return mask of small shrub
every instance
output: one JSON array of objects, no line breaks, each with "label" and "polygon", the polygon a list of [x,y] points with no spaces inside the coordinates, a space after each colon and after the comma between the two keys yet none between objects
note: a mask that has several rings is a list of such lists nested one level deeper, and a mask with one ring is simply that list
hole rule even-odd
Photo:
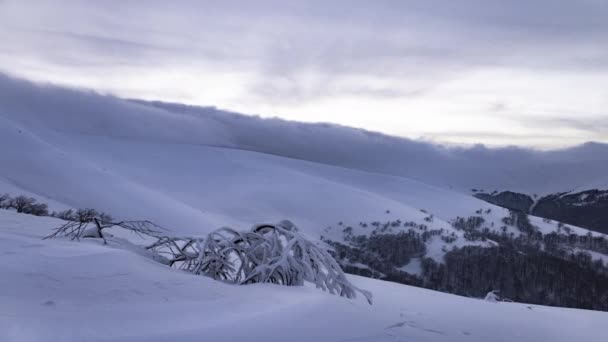
[{"label": "small shrub", "polygon": [[74,221],[76,217],[73,209],[69,209],[59,212],[53,212],[51,216],[64,220],[69,221]]},{"label": "small shrub", "polygon": [[[15,209],[19,213],[29,214],[39,216],[48,216],[48,205],[43,203],[37,203],[37,200],[34,198],[21,195],[9,200],[8,199],[8,203],[3,206],[6,209]],[[7,202],[7,198],[11,198],[7,195],[3,195],[4,199],[3,202]]]},{"label": "small shrub", "polygon": [[37,216],[48,216],[49,214],[48,209],[48,205],[45,203],[34,203],[28,208],[29,209],[23,213],[25,213]]}]

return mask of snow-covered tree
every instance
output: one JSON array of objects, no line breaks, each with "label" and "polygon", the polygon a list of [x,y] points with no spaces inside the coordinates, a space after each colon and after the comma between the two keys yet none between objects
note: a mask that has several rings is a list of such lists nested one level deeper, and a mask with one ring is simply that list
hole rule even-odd
[{"label": "snow-covered tree", "polygon": [[497,291],[491,291],[487,293],[484,299],[485,301],[492,302],[496,302],[500,301],[500,298],[497,293],[499,292]]}]

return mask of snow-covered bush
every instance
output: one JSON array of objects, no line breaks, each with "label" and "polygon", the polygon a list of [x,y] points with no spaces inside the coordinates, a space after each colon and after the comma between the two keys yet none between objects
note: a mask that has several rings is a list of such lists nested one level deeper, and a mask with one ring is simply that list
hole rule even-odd
[{"label": "snow-covered bush", "polygon": [[499,292],[495,290],[493,291],[488,292],[484,299],[486,301],[491,302],[495,302],[493,303],[500,301],[500,298],[497,293]]},{"label": "snow-covered bush", "polygon": [[72,209],[68,209],[59,212],[53,211],[51,214],[52,217],[54,217],[67,221],[74,220],[74,210]]},{"label": "snow-covered bush", "polygon": [[494,290],[489,292],[488,292],[486,296],[484,298],[485,301],[497,303],[495,302],[513,302],[513,301],[507,298],[503,297],[499,295],[500,291],[496,290]]},{"label": "snow-covered bush", "polygon": [[307,239],[299,233],[295,225],[287,220],[276,224],[255,225],[251,230],[243,232],[224,227],[210,233],[203,239],[185,239],[178,241],[169,238],[159,239],[159,243],[149,247],[161,253],[170,248],[175,257],[170,264],[195,274],[200,274],[235,284],[270,283],[291,286],[302,285],[306,282],[314,283],[316,287],[328,292],[349,298],[355,298],[358,291],[371,303],[371,294],[358,288],[348,281],[343,271],[333,257],[322,247]]},{"label": "snow-covered bush", "polygon": [[349,298],[355,298],[357,293],[361,293],[371,305],[372,296],[370,292],[358,288],[348,281],[345,274],[331,254],[322,246],[304,237],[290,221],[283,221],[277,224],[267,224],[257,225],[247,231],[239,231],[226,227],[215,230],[202,238],[161,236],[159,227],[147,221],[125,221],[114,223],[94,216],[82,221],[71,221],[56,229],[54,233],[47,238],[63,236],[78,240],[82,238],[101,238],[106,243],[107,234],[105,229],[118,227],[157,240],[144,248],[163,258],[155,258],[170,266],[198,275],[202,275],[233,284],[271,283],[289,286],[298,286],[308,282],[327,292]]}]

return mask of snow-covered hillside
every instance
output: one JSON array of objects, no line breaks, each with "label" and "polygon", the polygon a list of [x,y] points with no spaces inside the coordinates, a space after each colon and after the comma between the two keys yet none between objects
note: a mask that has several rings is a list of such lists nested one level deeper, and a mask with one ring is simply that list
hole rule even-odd
[{"label": "snow-covered hillside", "polygon": [[267,284],[243,286],[227,285],[204,277],[189,275],[154,262],[131,252],[102,245],[97,241],[40,240],[62,221],[0,210],[0,251],[3,261],[0,266],[0,341],[20,341],[185,341],[425,341],[550,341],[554,342],[580,340],[596,342],[605,341],[606,313],[511,303],[494,303],[370,279],[350,276],[357,285],[374,292],[374,305],[369,305],[362,299],[350,300],[328,294],[309,287],[285,287]]},{"label": "snow-covered hillside", "polygon": [[225,146],[234,144],[234,137],[228,136],[228,127],[209,126],[209,121],[186,115],[179,115],[114,99],[53,88],[37,88],[30,85],[20,84],[33,97],[32,102],[56,100],[60,103],[42,103],[32,108],[20,103],[19,108],[1,106],[0,136],[2,140],[0,192],[22,192],[32,193],[70,207],[96,207],[121,217],[150,219],[183,233],[202,233],[223,225],[249,225],[256,222],[289,218],[313,234],[330,224],[345,220],[372,220],[383,218],[387,209],[396,217],[422,220],[425,215],[418,210],[424,208],[447,220],[456,216],[470,213],[487,204],[468,196],[428,186],[408,179],[347,169],[232,148],[209,146],[223,140]]},{"label": "snow-covered hillside", "polygon": [[[224,225],[243,230],[258,222],[293,221],[304,235],[334,248],[339,263],[353,272],[431,288],[478,297],[497,286],[518,301],[607,310],[602,284],[608,284],[601,262],[608,261],[608,241],[604,235],[534,217],[525,218],[471,196],[470,187],[522,188],[552,191],[591,184],[603,184],[608,158],[606,146],[591,144],[570,150],[543,153],[511,149],[450,149],[343,127],[305,124],[243,116],[211,109],[125,100],[46,85],[37,85],[0,76],[0,194],[33,196],[48,204],[51,210],[89,207],[110,213],[114,218],[150,220],[168,229],[171,235],[201,236]],[[143,318],[204,305],[218,297],[242,306],[239,315],[233,310],[217,315],[205,308],[199,316],[164,331],[168,334],[198,334],[187,327],[204,316],[223,327],[258,314],[277,321],[274,311],[308,303],[301,311],[293,310],[294,317],[316,313],[326,303],[333,303],[327,313],[346,312],[353,320],[370,320],[369,324],[329,339],[368,337],[372,340],[401,336],[392,330],[403,329],[424,341],[426,335],[471,337],[451,321],[438,330],[425,321],[384,319],[385,311],[398,316],[402,313],[389,307],[391,296],[425,305],[412,297],[444,298],[454,304],[439,304],[425,314],[442,320],[457,311],[461,298],[357,278],[356,282],[380,294],[379,309],[364,308],[308,289],[289,289],[257,285],[238,290],[200,278],[193,278],[116,249],[98,246],[90,242],[38,241],[60,222],[47,218],[24,217],[1,209],[0,235],[5,233],[8,255],[24,261],[5,264],[11,275],[36,263],[49,271],[30,279],[28,273],[0,283],[16,292],[12,304],[22,301],[35,308],[41,304],[25,298],[32,293],[45,293],[36,286],[48,288],[66,303],[71,303],[66,286],[75,294],[74,302],[104,307],[89,291],[120,301],[134,300],[141,310],[123,303],[90,314],[94,317],[117,309],[117,318],[141,314]],[[466,272],[454,276],[440,266],[451,253],[451,262],[464,267],[478,267],[468,258],[489,257],[496,267],[510,268],[505,280],[495,278],[502,273],[491,271],[470,285]],[[503,319],[481,310],[468,318],[496,327],[495,319]],[[53,263],[52,257],[68,260],[75,272],[85,274],[83,280],[73,273],[61,273],[62,265]],[[276,309],[258,310],[261,295],[279,303]],[[52,311],[47,316],[53,325],[74,309],[68,306],[65,311]],[[141,303],[167,297],[166,309],[150,305]],[[96,280],[106,277],[118,284],[108,291]],[[52,298],[44,300],[43,310],[59,307]],[[92,318],[91,329],[109,330]],[[547,265],[558,268],[565,266],[569,273],[553,272]],[[534,282],[530,292],[522,290],[521,283]],[[602,297],[593,303],[589,299],[596,290]],[[461,305],[481,305],[488,305],[467,299]],[[45,333],[45,325],[29,331]],[[131,290],[125,292],[116,287],[123,284]],[[250,303],[242,299],[247,297],[259,298]],[[552,333],[538,327],[537,334]],[[128,338],[129,330],[116,331]],[[139,336],[141,330],[134,326],[133,334]],[[101,265],[90,269],[88,261]],[[557,280],[560,273],[570,279]],[[14,245],[39,247],[9,248]],[[561,287],[549,286],[558,280]]]},{"label": "snow-covered hillside", "polygon": [[[0,76],[0,192],[33,194],[49,203],[52,209],[71,207],[95,207],[119,217],[150,219],[181,233],[203,233],[222,225],[247,226],[255,222],[290,219],[314,235],[320,234],[323,228],[340,221],[354,222],[393,219],[422,220],[425,216],[419,209],[424,209],[436,216],[436,226],[447,226],[446,222],[458,216],[470,216],[478,209],[493,207],[466,194],[391,175],[410,170],[421,170],[431,184],[436,174],[451,180],[451,174],[460,172],[480,181],[490,174],[491,162],[470,165],[476,172],[451,166],[450,161],[462,157],[428,145],[335,126],[309,125],[246,117],[232,114],[171,106],[134,103],[114,98],[49,86],[40,86]],[[355,167],[350,169],[285,157],[287,156],[343,164]],[[497,221],[506,215],[504,209],[494,208],[491,220]],[[601,154],[580,157],[590,161],[603,158]],[[461,151],[462,155],[477,153],[471,150]],[[478,153],[508,153],[486,150]],[[403,152],[399,159],[394,154],[397,150]],[[561,159],[551,154],[550,159]]]},{"label": "snow-covered hillside", "polygon": [[[0,126],[6,149],[0,155],[3,165],[0,192],[35,194],[50,202],[51,209],[93,207],[106,211],[119,218],[152,220],[176,233],[200,235],[225,225],[244,229],[254,223],[290,219],[315,239],[323,235],[337,241],[342,240],[342,228],[335,226],[342,221],[343,227],[354,226],[354,234],[369,234],[370,230],[357,227],[358,222],[399,220],[410,221],[462,235],[451,227],[450,220],[473,215],[479,210],[492,212],[484,214],[487,223],[498,227],[508,211],[462,193],[429,185],[406,178],[339,167],[232,148],[207,146],[202,142],[183,142],[189,135],[168,137],[161,134],[174,134],[170,128],[180,123],[179,116],[174,123],[175,114],[153,111],[151,117],[139,118],[129,120],[131,112],[127,112],[123,121],[110,112],[96,113],[108,123],[100,129],[88,131],[84,120],[75,112],[73,118],[60,117],[51,120],[41,108],[39,119],[19,124],[6,120],[7,124]],[[440,260],[443,244],[437,241],[429,254]],[[532,219],[546,233],[556,227],[538,219]],[[138,119],[147,128],[137,131]],[[430,215],[435,216],[431,224],[424,220]],[[66,122],[64,130],[56,122]],[[461,239],[455,245],[468,244]],[[123,136],[133,131],[133,136]]]}]

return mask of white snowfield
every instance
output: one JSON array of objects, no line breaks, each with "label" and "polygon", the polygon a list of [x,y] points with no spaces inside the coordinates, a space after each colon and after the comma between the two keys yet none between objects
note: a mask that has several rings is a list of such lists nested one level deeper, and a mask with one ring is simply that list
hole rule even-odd
[{"label": "white snowfield", "polygon": [[[1,187],[17,187],[48,197],[61,197],[57,200],[70,206],[105,205],[109,210],[111,201],[119,190],[125,202],[138,201],[141,207],[163,207],[170,205],[184,217],[200,219],[199,210],[210,210],[190,194],[200,194],[203,186],[208,187],[201,178],[221,173],[229,183],[213,179],[205,182],[216,184],[215,188],[207,189],[206,196],[224,197],[213,190],[239,186],[248,181],[257,181],[260,175],[267,178],[259,187],[267,188],[268,182],[283,186],[281,181],[302,171],[299,164],[283,165],[287,157],[388,175],[403,177],[469,194],[469,189],[508,190],[540,194],[608,187],[608,145],[592,143],[560,151],[542,152],[512,148],[492,149],[477,147],[466,149],[444,148],[425,143],[340,126],[323,124],[307,124],[245,116],[208,108],[134,102],[46,85],[37,85],[0,75],[0,173]],[[175,183],[186,184],[193,188],[165,191],[166,187]],[[245,152],[234,155],[235,149],[269,154],[284,158],[271,158]],[[297,169],[276,180],[273,171],[282,172],[286,166]],[[116,164],[128,163],[128,169],[118,169],[106,164],[108,160]],[[82,184],[84,179],[95,179],[89,184]],[[103,183],[107,190],[94,189]],[[213,221],[211,212],[204,216]],[[233,197],[232,202],[245,203]],[[92,196],[79,196],[84,191]],[[308,187],[306,183],[294,190]],[[145,178],[150,171],[155,174]]]},{"label": "white snowfield", "polygon": [[605,324],[608,320],[608,313],[510,303],[495,303],[451,295],[408,286],[351,276],[356,285],[374,292],[374,304],[369,306],[363,298],[352,300],[330,295],[310,287],[288,287],[266,284],[243,286],[229,285],[203,277],[183,273],[131,252],[102,245],[97,241],[40,240],[51,228],[61,224],[60,220],[24,215],[2,210],[0,216],[0,341],[6,342],[37,341],[77,342],[96,341],[184,341],[412,341],[503,341],[507,342],[576,341],[600,342],[606,340]]}]

